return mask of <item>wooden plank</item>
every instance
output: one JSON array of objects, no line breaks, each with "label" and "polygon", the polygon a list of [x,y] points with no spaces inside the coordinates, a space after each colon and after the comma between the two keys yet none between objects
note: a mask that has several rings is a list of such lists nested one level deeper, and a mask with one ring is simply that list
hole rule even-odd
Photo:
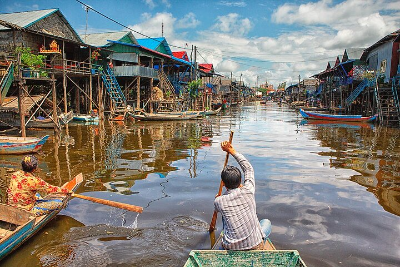
[{"label": "wooden plank", "polygon": [[17,225],[21,225],[25,223],[31,219],[29,218],[33,215],[27,211],[25,211],[21,209],[17,209],[4,204],[0,204],[0,221],[2,221],[10,223]]}]

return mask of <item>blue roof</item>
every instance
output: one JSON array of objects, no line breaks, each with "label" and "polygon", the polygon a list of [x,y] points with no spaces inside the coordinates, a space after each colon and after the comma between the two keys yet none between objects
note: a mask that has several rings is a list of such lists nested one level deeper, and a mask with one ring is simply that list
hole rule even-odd
[{"label": "blue roof", "polygon": [[172,56],[172,52],[165,38],[166,37],[159,37],[157,38],[151,38],[137,39],[138,43],[142,46],[153,50],[157,50],[157,48],[161,45],[163,45],[168,55]]}]

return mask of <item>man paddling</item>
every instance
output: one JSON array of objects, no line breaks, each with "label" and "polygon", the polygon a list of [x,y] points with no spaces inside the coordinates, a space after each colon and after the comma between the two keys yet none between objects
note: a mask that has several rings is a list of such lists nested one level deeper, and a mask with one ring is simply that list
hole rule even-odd
[{"label": "man paddling", "polygon": [[221,213],[223,222],[224,232],[222,243],[223,247],[228,250],[239,250],[262,249],[264,244],[263,239],[267,237],[271,230],[271,224],[269,220],[265,219],[259,222],[256,212],[256,205],[254,196],[255,190],[255,180],[253,167],[243,155],[235,151],[230,142],[224,140],[221,144],[222,150],[232,155],[241,167],[244,174],[244,182],[241,186],[241,173],[239,169],[233,166],[226,166],[221,173],[221,178],[224,186],[227,190],[223,195],[216,197],[214,204],[215,210]]},{"label": "man paddling", "polygon": [[44,199],[36,192],[53,193],[63,193],[68,194],[72,192],[64,188],[51,185],[47,183],[33,174],[36,170],[38,165],[38,159],[33,155],[28,155],[23,157],[21,164],[23,169],[12,174],[9,186],[7,190],[8,198],[8,205],[28,210],[37,216],[43,215],[49,213],[54,210],[61,208],[63,204],[62,200],[57,198],[51,199]]}]

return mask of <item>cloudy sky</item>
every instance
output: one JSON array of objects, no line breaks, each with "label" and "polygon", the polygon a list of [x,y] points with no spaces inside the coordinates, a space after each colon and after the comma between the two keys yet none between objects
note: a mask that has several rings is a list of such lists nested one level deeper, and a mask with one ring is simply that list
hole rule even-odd
[{"label": "cloudy sky", "polygon": [[[145,38],[138,33],[153,37],[159,37],[162,33],[162,23],[164,27],[164,34],[173,51],[187,50],[189,56],[193,45],[198,47],[197,59],[201,63],[212,63],[217,72],[227,76],[232,73],[233,77],[244,80],[247,85],[253,86],[267,81],[277,86],[280,82],[297,83],[299,74],[302,79],[324,70],[328,61],[334,61],[337,55],[342,55],[345,48],[366,48],[386,35],[400,28],[400,0],[298,0],[286,1],[264,0],[223,0],[219,1],[167,0],[80,0],[115,20],[133,29],[136,38]],[[1,0],[0,13],[6,13],[58,7],[78,33],[116,31],[123,30],[123,27],[91,11],[88,13],[86,26],[86,14],[81,4],[73,0],[63,1],[59,0],[47,1],[39,0],[25,1]]]}]

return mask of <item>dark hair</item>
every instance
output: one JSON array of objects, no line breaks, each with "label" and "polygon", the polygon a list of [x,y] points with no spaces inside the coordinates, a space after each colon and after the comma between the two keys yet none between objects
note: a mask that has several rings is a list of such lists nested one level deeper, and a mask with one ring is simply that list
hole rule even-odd
[{"label": "dark hair", "polygon": [[24,156],[21,163],[22,167],[22,170],[25,172],[32,172],[37,168],[38,164],[38,159],[33,155],[27,155],[25,156]]},{"label": "dark hair", "polygon": [[226,188],[230,189],[234,189],[240,186],[241,180],[241,174],[240,170],[236,167],[228,165],[222,170],[221,174],[221,178],[224,183]]}]

